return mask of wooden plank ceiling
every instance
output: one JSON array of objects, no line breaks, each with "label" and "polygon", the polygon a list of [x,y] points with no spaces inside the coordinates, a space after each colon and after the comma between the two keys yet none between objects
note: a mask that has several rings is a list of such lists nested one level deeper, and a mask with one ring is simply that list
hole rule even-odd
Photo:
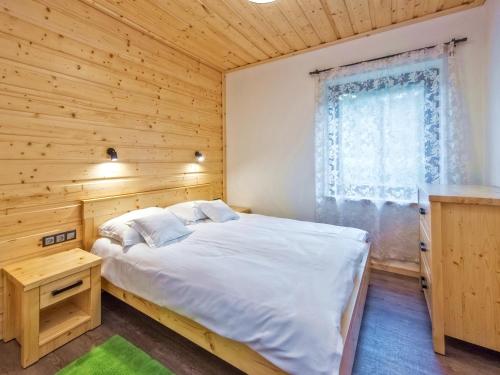
[{"label": "wooden plank ceiling", "polygon": [[484,0],[277,0],[271,3],[256,4],[246,0],[82,0],[108,14],[177,49],[182,51],[215,68],[224,71],[295,53],[345,39],[367,34],[382,29],[466,9],[483,4]]}]

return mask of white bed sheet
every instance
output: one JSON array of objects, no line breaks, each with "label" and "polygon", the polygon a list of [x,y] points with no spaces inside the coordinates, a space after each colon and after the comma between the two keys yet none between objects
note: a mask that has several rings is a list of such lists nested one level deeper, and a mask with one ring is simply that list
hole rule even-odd
[{"label": "white bed sheet", "polygon": [[343,346],[340,324],[343,312],[351,295],[355,277],[362,259],[369,250],[366,232],[357,229],[257,215],[240,214],[240,219],[223,223],[204,222],[192,225],[193,233],[182,240],[161,248],[152,249],[145,244],[139,244],[126,248],[107,238],[98,239],[91,250],[103,258],[102,273],[105,278],[119,287],[190,318],[220,335],[246,344],[279,367],[292,374],[334,374],[338,372]]}]

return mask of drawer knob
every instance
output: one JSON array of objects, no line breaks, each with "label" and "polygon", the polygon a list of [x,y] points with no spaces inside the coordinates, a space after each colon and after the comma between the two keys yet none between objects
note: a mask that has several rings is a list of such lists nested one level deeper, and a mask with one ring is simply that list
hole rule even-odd
[{"label": "drawer knob", "polygon": [[79,281],[65,287],[58,289],[56,289],[51,292],[52,296],[56,296],[64,292],[72,289],[82,285],[83,284],[83,280],[79,280]]},{"label": "drawer knob", "polygon": [[425,278],[425,277],[422,276],[421,279],[421,285],[422,289],[426,289],[428,288],[427,281]]},{"label": "drawer knob", "polygon": [[426,246],[425,242],[421,241],[419,243],[419,247],[422,252],[426,252],[428,250]]},{"label": "drawer knob", "polygon": [[426,213],[426,212],[425,208],[421,207],[419,208],[419,212],[421,215],[425,215]]}]

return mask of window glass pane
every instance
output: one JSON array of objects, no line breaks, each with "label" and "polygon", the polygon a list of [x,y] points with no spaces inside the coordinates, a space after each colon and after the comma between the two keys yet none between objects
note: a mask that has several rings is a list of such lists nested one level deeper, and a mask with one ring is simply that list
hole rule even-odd
[{"label": "window glass pane", "polygon": [[425,91],[423,83],[402,86],[396,86],[352,94],[343,94],[338,97],[336,120],[333,126],[338,126],[334,141],[338,146],[337,159],[331,163],[338,171],[337,194],[353,198],[412,200],[416,199],[416,187],[421,178],[424,160],[422,143],[424,124]]}]

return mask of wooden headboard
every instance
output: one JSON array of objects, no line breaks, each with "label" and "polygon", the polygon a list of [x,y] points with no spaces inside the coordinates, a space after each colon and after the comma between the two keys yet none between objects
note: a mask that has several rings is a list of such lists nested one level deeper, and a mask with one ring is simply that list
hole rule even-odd
[{"label": "wooden headboard", "polygon": [[155,206],[164,207],[180,202],[192,200],[209,200],[213,199],[213,192],[212,185],[207,184],[193,186],[158,190],[131,194],[117,195],[94,199],[82,200],[83,243],[84,250],[89,251],[95,241],[98,237],[98,228],[101,224],[110,219],[133,210]]}]

